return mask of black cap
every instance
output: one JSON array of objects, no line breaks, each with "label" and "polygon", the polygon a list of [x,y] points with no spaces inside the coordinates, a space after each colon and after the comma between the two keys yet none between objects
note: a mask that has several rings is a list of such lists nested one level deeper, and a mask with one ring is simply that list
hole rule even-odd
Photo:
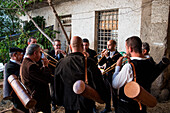
[{"label": "black cap", "polygon": [[23,52],[23,50],[17,47],[14,47],[10,48],[10,52],[9,50],[10,53],[15,52]]}]

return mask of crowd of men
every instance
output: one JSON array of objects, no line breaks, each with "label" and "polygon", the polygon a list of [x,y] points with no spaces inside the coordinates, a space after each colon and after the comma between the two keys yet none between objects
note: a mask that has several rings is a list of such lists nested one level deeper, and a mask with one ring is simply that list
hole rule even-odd
[{"label": "crowd of men", "polygon": [[[51,108],[54,112],[57,108],[56,106],[63,106],[65,109],[65,113],[94,113],[98,112],[96,108],[95,101],[84,96],[80,94],[76,94],[73,90],[73,85],[76,81],[80,80],[84,81],[87,80],[89,81],[85,84],[89,87],[93,88],[104,102],[105,103],[105,109],[100,113],[106,113],[112,111],[111,107],[111,103],[113,103],[115,113],[146,113],[146,106],[142,104],[142,111],[139,107],[138,102],[132,99],[127,97],[124,93],[124,88],[126,84],[136,79],[136,82],[146,90],[150,93],[151,84],[167,66],[169,64],[169,60],[165,59],[166,63],[162,61],[158,64],[155,63],[152,57],[149,56],[149,43],[143,43],[139,37],[135,36],[130,37],[126,39],[125,43],[126,51],[126,56],[122,56],[116,49],[116,40],[109,40],[107,43],[107,48],[101,54],[101,58],[98,60],[96,56],[97,54],[95,51],[89,48],[89,40],[86,38],[82,39],[82,38],[78,36],[73,36],[70,45],[71,51],[68,55],[65,51],[61,50],[61,40],[55,40],[53,45],[54,49],[48,53],[48,57],[43,57],[43,50],[37,42],[36,38],[31,37],[28,41],[28,47],[26,47],[25,51],[19,48],[10,48],[10,61],[6,64],[4,73],[4,78],[5,86],[8,90],[4,90],[4,97],[12,96],[11,100],[15,108],[19,109],[26,113],[28,112],[33,113],[40,112],[47,113],[51,113]],[[7,78],[12,74],[18,75],[18,78],[26,88],[30,96],[36,100],[37,104],[32,108],[28,110],[24,107],[7,81]],[[105,70],[114,64],[116,64],[115,68],[108,72],[104,74],[102,74],[98,67],[98,65],[103,67]],[[127,63],[123,65],[122,64],[124,58],[128,59]],[[136,77],[134,77],[134,68],[135,68]],[[87,78],[85,75],[87,71]],[[49,64],[53,63],[53,65]],[[154,70],[158,70],[155,72]],[[132,63],[134,66],[133,68]]]}]

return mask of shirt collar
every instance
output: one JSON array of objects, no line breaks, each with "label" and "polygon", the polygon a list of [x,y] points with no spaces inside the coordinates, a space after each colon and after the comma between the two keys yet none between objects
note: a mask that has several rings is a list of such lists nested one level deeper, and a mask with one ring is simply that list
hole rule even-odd
[{"label": "shirt collar", "polygon": [[10,60],[10,61],[19,65],[21,65],[21,63],[15,60],[11,59]]},{"label": "shirt collar", "polygon": [[146,60],[146,58],[136,57],[130,57],[131,60]]},{"label": "shirt collar", "polygon": [[111,51],[113,52],[110,51],[110,56],[111,58],[115,53],[115,51]]},{"label": "shirt collar", "polygon": [[146,55],[143,57],[147,58],[150,58],[150,55]]}]

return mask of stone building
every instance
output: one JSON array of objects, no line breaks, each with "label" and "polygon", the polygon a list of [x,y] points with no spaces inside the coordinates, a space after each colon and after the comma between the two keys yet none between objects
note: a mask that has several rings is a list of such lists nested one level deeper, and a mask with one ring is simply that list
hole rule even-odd
[{"label": "stone building", "polygon": [[[118,42],[117,47],[118,51],[125,51],[125,40],[130,36],[136,35],[140,37],[144,41],[149,43],[151,47],[150,53],[151,55],[157,63],[160,61],[163,56],[170,57],[170,27],[169,18],[170,4],[170,0],[53,0],[53,4],[57,12],[60,17],[66,31],[68,35],[72,34],[72,37],[76,35],[84,38],[88,38],[90,42],[90,48],[94,48],[95,50],[99,52],[106,48],[107,39],[114,39]],[[56,37],[62,41],[64,47],[66,43],[66,40],[62,32],[57,20],[52,10],[48,5],[47,0],[43,0],[43,2],[32,5],[29,9],[29,14],[33,17],[38,16],[44,16],[46,20],[46,26],[54,25],[55,30],[61,31]],[[161,100],[165,100],[162,95],[169,95],[170,85],[170,76],[169,66],[157,79],[153,84],[152,93]],[[19,17],[24,21],[28,20],[27,16]],[[168,96],[165,97],[168,98]]]}]

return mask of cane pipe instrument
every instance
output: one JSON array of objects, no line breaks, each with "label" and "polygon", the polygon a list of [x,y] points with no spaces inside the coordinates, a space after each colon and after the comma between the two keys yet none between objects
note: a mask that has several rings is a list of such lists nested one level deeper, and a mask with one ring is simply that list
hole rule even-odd
[{"label": "cane pipe instrument", "polygon": [[94,58],[103,53],[108,49],[106,49],[96,55],[95,54]]},{"label": "cane pipe instrument", "polygon": [[[97,61],[99,62],[95,65],[98,65],[101,60],[103,59],[104,55]],[[105,51],[109,52],[108,51],[106,48],[105,50],[103,50],[100,54],[104,53]]]},{"label": "cane pipe instrument", "polygon": [[87,56],[85,56],[85,82],[82,80],[77,80],[73,85],[73,91],[77,94],[79,94],[85,97],[86,98],[90,99],[96,102],[103,104],[104,102],[100,97],[100,96],[97,91],[88,85],[87,70]]},{"label": "cane pipe instrument", "polygon": [[19,99],[21,101],[25,108],[29,109],[34,107],[36,104],[37,103],[35,99],[31,98],[31,97],[21,83],[18,79],[19,78],[15,75],[11,75],[8,77],[8,81],[14,91]]},{"label": "cane pipe instrument", "polygon": [[[98,65],[101,60],[102,60],[104,56],[103,56],[97,61],[99,62],[95,65]],[[110,58],[112,58],[119,54],[120,53],[117,53]],[[102,51],[101,53],[103,53]],[[108,50],[107,51],[108,53]]]},{"label": "cane pipe instrument", "polygon": [[42,52],[46,55],[53,59],[54,61],[58,62],[58,60],[57,60],[51,56],[47,53],[41,50],[40,51]]},{"label": "cane pipe instrument", "polygon": [[[103,75],[110,71],[114,69],[116,65],[116,63],[114,63],[114,64],[107,68],[102,74]],[[128,60],[126,60],[122,62],[122,64],[126,62]]]},{"label": "cane pipe instrument", "polygon": [[57,66],[49,62],[50,65],[54,67],[55,67]]},{"label": "cane pipe instrument", "polygon": [[48,61],[54,64],[58,63],[57,62],[50,60]]}]

